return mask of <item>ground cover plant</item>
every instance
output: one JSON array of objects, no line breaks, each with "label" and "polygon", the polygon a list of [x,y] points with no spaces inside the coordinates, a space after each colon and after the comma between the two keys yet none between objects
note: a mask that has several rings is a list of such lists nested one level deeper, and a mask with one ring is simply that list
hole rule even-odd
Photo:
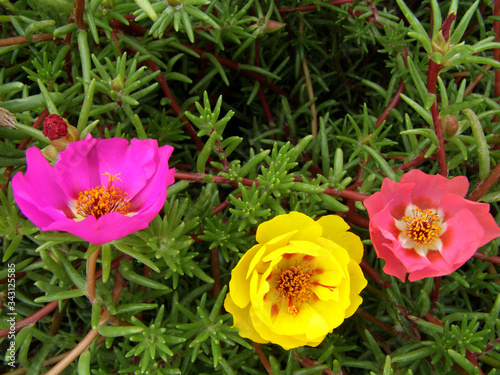
[{"label": "ground cover plant", "polygon": [[397,374],[497,374],[500,370],[499,184],[500,1],[425,1],[149,0],[1,0],[0,7],[0,232],[2,243],[0,274],[0,372],[15,374]]}]

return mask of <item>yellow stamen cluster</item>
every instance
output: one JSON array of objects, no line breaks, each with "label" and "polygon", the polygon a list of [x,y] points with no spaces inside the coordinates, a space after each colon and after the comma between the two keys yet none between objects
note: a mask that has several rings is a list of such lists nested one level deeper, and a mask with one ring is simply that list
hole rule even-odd
[{"label": "yellow stamen cluster", "polygon": [[311,293],[309,280],[312,275],[312,272],[305,269],[299,265],[295,265],[286,269],[282,270],[277,279],[276,289],[276,293],[278,293],[280,301],[286,301],[288,304],[288,313],[294,316],[296,315],[298,311],[297,306],[310,299]]},{"label": "yellow stamen cluster", "polygon": [[78,215],[85,217],[91,216],[100,217],[111,212],[116,212],[125,215],[130,211],[128,211],[130,203],[127,199],[127,193],[120,188],[112,185],[112,181],[118,177],[105,173],[109,178],[108,184],[107,188],[102,185],[96,187],[79,193],[79,196],[76,203],[76,211]]},{"label": "yellow stamen cluster", "polygon": [[404,234],[414,241],[419,246],[430,246],[434,244],[440,236],[441,232],[440,218],[433,210],[416,208],[411,210],[411,215],[405,216],[401,219],[405,222],[406,226]]}]

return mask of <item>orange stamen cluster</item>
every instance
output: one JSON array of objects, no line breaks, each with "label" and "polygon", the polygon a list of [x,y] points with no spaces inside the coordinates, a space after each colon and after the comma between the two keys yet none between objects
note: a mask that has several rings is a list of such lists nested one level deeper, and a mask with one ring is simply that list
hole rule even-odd
[{"label": "orange stamen cluster", "polygon": [[296,315],[298,311],[297,306],[310,299],[311,295],[311,292],[309,280],[313,273],[307,269],[302,268],[299,264],[282,270],[277,279],[276,293],[279,295],[279,300],[288,302],[288,313],[294,316]]},{"label": "orange stamen cluster", "polygon": [[411,210],[412,214],[408,216],[404,216],[402,220],[405,222],[406,226],[404,234],[414,241],[419,246],[432,246],[437,240],[441,234],[440,217],[430,209],[423,209],[416,208]]},{"label": "orange stamen cluster", "polygon": [[130,203],[127,199],[127,193],[120,188],[112,185],[113,179],[120,179],[115,176],[105,173],[108,177],[108,184],[107,188],[102,185],[96,187],[79,193],[79,196],[76,203],[76,211],[78,215],[85,217],[94,216],[98,218],[111,212],[116,212],[125,215],[130,211],[128,211]]}]

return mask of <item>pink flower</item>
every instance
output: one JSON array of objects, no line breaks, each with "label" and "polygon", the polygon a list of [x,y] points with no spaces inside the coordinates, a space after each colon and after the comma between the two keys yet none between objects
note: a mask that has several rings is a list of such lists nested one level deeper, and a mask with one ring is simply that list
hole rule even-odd
[{"label": "pink flower", "polygon": [[463,176],[456,177],[450,180],[438,175],[428,175],[418,170],[411,170],[397,183],[389,179],[384,180],[381,190],[364,201],[370,217],[370,224],[369,228],[372,241],[378,256],[386,261],[383,271],[404,281],[407,273],[411,282],[427,277],[447,275],[453,272],[471,258],[477,249],[500,235],[500,229],[490,213],[488,204],[470,201],[463,198],[467,192],[469,184],[467,178]]},{"label": "pink flower", "polygon": [[28,168],[25,174],[17,173],[12,180],[14,196],[23,214],[42,230],[66,231],[76,235],[93,244],[103,244],[128,235],[136,231],[146,228],[164,205],[166,198],[166,188],[174,182],[174,170],[168,168],[168,160],[173,150],[171,146],[158,147],[156,140],[142,140],[132,139],[130,145],[127,140],[119,138],[105,139],[88,138],[84,140],[70,143],[65,151],[61,152],[53,168],[37,147],[32,147],[27,150],[26,155]]}]

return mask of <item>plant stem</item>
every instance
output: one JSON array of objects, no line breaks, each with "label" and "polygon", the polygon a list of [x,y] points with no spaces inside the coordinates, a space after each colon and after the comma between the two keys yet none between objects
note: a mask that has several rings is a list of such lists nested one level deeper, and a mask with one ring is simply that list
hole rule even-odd
[{"label": "plant stem", "polygon": [[[431,111],[433,122],[435,132],[439,142],[438,151],[438,160],[439,162],[440,174],[446,177],[448,175],[447,168],[446,157],[445,153],[444,144],[443,131],[437,103],[437,97],[436,97],[431,107]],[[433,60],[429,60],[429,65],[427,75],[427,89],[430,94],[436,95],[437,78],[442,67],[441,65],[436,64]]]},{"label": "plant stem", "polygon": [[491,172],[486,179],[477,185],[476,186],[473,192],[469,195],[468,199],[474,201],[478,201],[485,193],[491,189],[491,188],[497,181],[500,177],[500,164],[497,164],[495,168]]},{"label": "plant stem", "polygon": [[20,36],[0,39],[0,47],[29,43],[33,43],[33,44],[44,41],[59,41],[59,39],[54,39],[52,34],[33,34],[31,40],[29,40],[24,36]]},{"label": "plant stem", "polygon": [[90,256],[87,261],[87,292],[89,300],[93,304],[96,299],[95,288],[95,284],[96,278],[95,280],[96,268],[97,261],[102,246],[99,246]]},{"label": "plant stem", "polygon": [[393,327],[377,318],[361,309],[356,310],[356,314],[369,321],[376,326],[384,330],[389,333],[410,342],[413,340],[406,333],[402,332],[397,332]]},{"label": "plant stem", "polygon": [[258,356],[261,362],[269,375],[273,375],[273,374],[269,360],[267,358],[261,348],[260,344],[253,342],[253,345],[254,349]]},{"label": "plant stem", "polygon": [[[83,339],[56,365],[47,372],[46,371],[45,375],[55,375],[59,374],[71,364],[75,359],[79,357],[81,353],[85,351],[92,343],[93,341],[99,334],[97,329],[91,329]],[[99,321],[99,325],[106,323],[110,315],[108,311],[104,310]]]},{"label": "plant stem", "polygon": [[[58,307],[59,301],[53,301],[48,304],[33,314],[21,320],[16,322],[16,326],[15,328],[16,332],[29,325],[34,323],[38,321],[47,315]],[[10,331],[7,329],[3,329],[5,330],[0,330],[0,338],[8,335]]]},{"label": "plant stem", "polygon": [[222,284],[220,276],[219,253],[218,248],[214,248],[210,250],[210,254],[212,274],[212,278],[214,279],[214,283],[212,293],[212,297],[217,298],[220,293],[222,286]]}]

